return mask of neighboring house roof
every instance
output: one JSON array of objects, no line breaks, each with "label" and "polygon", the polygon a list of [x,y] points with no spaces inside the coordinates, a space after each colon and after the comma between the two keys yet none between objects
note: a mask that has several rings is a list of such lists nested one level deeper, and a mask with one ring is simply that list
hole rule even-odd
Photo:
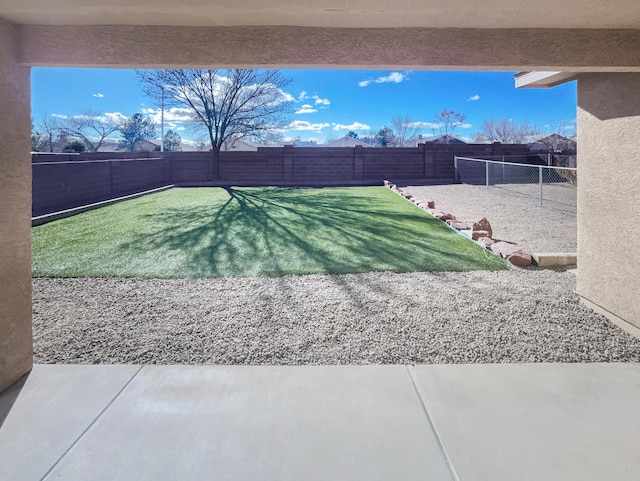
[{"label": "neighboring house roof", "polygon": [[576,150],[577,144],[574,140],[555,133],[536,140],[530,143],[529,147],[531,151],[567,150],[572,151]]},{"label": "neighboring house roof", "polygon": [[118,151],[118,144],[117,142],[109,141],[105,141],[100,147],[97,152],[113,152]]},{"label": "neighboring house roof", "polygon": [[449,135],[440,135],[442,136],[435,137],[425,141],[428,143],[441,144],[465,144],[467,143],[453,136]]},{"label": "neighboring house roof", "polygon": [[320,145],[320,147],[353,147],[358,146],[367,147],[367,148],[372,146],[358,139],[347,136],[344,137],[336,140],[325,144]]},{"label": "neighboring house roof", "polygon": [[294,143],[294,146],[297,147],[318,147],[318,146],[317,142],[312,140],[313,141],[299,141]]},{"label": "neighboring house roof", "polygon": [[257,151],[258,146],[246,140],[240,139],[235,139],[231,138],[224,142],[222,146],[221,151]]},{"label": "neighboring house roof", "polygon": [[[134,151],[153,151],[160,148],[159,140],[138,140],[135,144]],[[119,146],[119,142],[110,140],[106,140],[100,147],[97,152],[113,152],[127,150],[123,149]]]},{"label": "neighboring house roof", "polygon": [[133,151],[153,151],[160,147],[160,144],[150,140],[144,139],[136,141],[134,146]]}]

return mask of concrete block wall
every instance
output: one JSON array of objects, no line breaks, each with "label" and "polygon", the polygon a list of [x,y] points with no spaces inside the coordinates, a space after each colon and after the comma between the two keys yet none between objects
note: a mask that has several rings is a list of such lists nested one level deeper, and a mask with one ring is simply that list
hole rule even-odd
[{"label": "concrete block wall", "polygon": [[61,161],[32,164],[33,180],[32,207],[32,215],[36,216],[126,195],[170,184],[170,159],[165,159],[152,159],[96,161]]},{"label": "concrete block wall", "polygon": [[33,172],[33,215],[40,215],[142,191],[169,184],[184,185],[209,185],[213,183],[231,183],[261,185],[276,183],[320,183],[381,182],[385,179],[408,181],[454,182],[454,156],[471,156],[527,155],[529,151],[525,145],[444,144],[422,144],[415,148],[299,148],[290,146],[260,148],[256,151],[221,152],[218,161],[217,176],[210,177],[211,152],[171,152],[91,153],[56,155],[34,154],[32,162]]},{"label": "concrete block wall", "polygon": [[170,160],[170,178],[171,182],[176,184],[200,182],[207,179],[208,171],[208,160],[211,154],[204,152],[171,152],[164,155]]},{"label": "concrete block wall", "polygon": [[[219,162],[219,175],[221,180],[229,180],[241,182],[253,182],[257,181],[272,182],[284,180],[283,152],[283,148],[259,148],[257,152],[221,152]],[[211,154],[206,153],[206,159]]]},{"label": "concrete block wall", "polygon": [[430,176],[425,176],[424,161],[424,148],[386,148],[384,149],[366,149],[364,165],[364,178],[369,179],[381,180],[388,179],[423,179]]},{"label": "concrete block wall", "polygon": [[295,148],[291,149],[293,158],[292,165],[292,180],[301,182],[344,181],[351,181],[355,180],[354,158],[354,148],[328,148]]}]

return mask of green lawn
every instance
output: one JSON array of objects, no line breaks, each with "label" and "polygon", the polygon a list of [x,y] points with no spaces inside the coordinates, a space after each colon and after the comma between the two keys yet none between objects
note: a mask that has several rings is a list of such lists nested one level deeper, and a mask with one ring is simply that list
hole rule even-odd
[{"label": "green lawn", "polygon": [[337,274],[376,271],[456,271],[506,268],[503,261],[384,187],[356,187],[351,188],[294,189],[274,188],[233,188],[230,193],[220,188],[177,188],[122,202],[33,228],[33,275],[71,277],[148,277],[153,278],[239,276],[278,276],[292,274],[333,273]]}]

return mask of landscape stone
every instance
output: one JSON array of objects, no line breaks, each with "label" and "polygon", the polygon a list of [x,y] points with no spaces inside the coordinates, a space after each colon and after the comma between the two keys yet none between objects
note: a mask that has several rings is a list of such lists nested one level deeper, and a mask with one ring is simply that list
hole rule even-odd
[{"label": "landscape stone", "polygon": [[499,241],[492,244],[489,248],[492,252],[506,259],[507,258],[518,251],[521,251],[521,249],[518,245],[503,241]]},{"label": "landscape stone", "polygon": [[442,221],[446,222],[448,220],[457,220],[455,216],[449,213],[443,213],[443,214],[439,216],[435,216],[437,217]]},{"label": "landscape stone", "polygon": [[481,238],[490,237],[491,237],[489,231],[483,230],[473,230],[473,228],[471,234],[473,240],[477,240]]},{"label": "landscape stone", "polygon": [[470,226],[466,223],[455,219],[448,219],[446,222],[452,227],[458,230],[469,230]]},{"label": "landscape stone", "polygon": [[472,232],[475,231],[485,231],[489,234],[486,235],[480,236],[478,237],[493,237],[493,233],[492,228],[487,218],[483,218],[477,222],[473,224],[472,228]]},{"label": "landscape stone", "polygon": [[427,207],[433,209],[435,209],[435,201],[431,199],[430,199],[428,200],[427,201]]},{"label": "landscape stone", "polygon": [[523,267],[531,265],[532,259],[530,255],[521,250],[519,250],[507,257],[507,260],[513,264],[513,265]]},{"label": "landscape stone", "polygon": [[488,249],[489,249],[491,245],[495,243],[495,242],[492,238],[488,237],[481,237],[477,239],[478,244]]}]

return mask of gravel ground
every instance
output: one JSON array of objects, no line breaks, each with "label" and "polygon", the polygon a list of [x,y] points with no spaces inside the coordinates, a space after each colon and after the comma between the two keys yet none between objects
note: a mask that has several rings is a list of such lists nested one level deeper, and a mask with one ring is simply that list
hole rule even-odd
[{"label": "gravel ground", "polygon": [[[547,203],[541,207],[536,204],[535,198],[520,196],[503,188],[490,188],[488,192],[484,187],[462,184],[454,185],[420,186],[399,186],[420,199],[434,199],[438,209],[451,213],[461,220],[473,223],[484,217],[488,219],[493,229],[495,238],[516,243],[529,253],[542,252],[577,252],[577,228],[575,207],[561,207],[567,204]],[[563,196],[574,196],[575,192],[571,185],[561,184],[556,186],[545,186],[545,190],[555,192],[557,198]]]},{"label": "gravel ground", "polygon": [[516,269],[498,272],[436,273],[378,273],[331,276],[314,275],[277,278],[236,278],[181,280],[103,279],[33,279],[33,293],[35,362],[41,363],[278,364],[480,363],[501,362],[582,362],[640,361],[640,342],[580,304],[575,293],[575,276],[569,272],[535,269]]}]

